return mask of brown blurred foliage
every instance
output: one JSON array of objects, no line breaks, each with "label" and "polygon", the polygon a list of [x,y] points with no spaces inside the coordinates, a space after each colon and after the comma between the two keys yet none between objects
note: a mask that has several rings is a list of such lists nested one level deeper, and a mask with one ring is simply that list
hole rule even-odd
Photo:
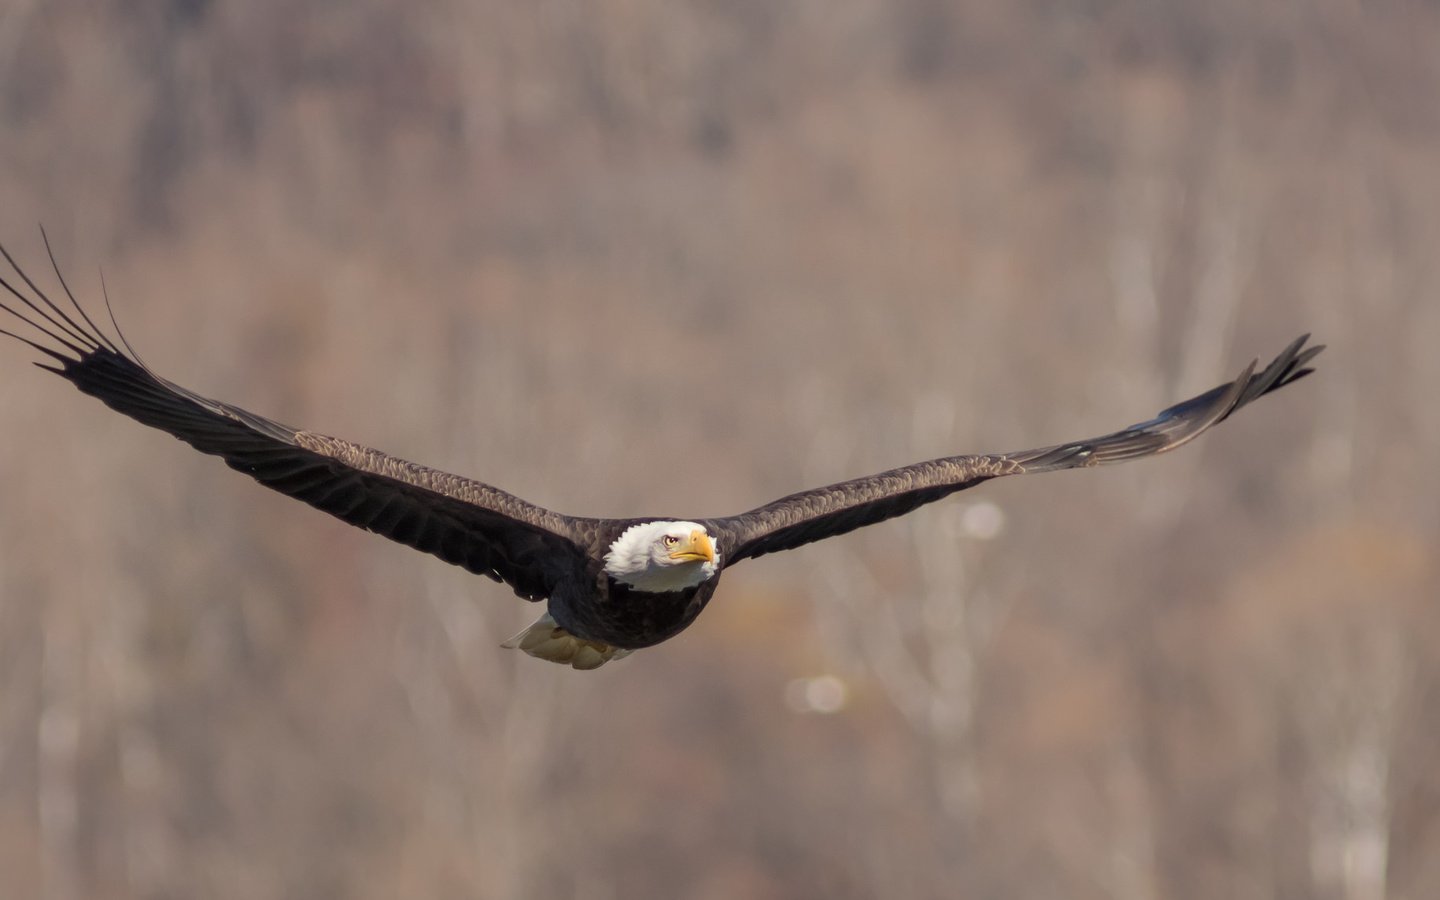
[{"label": "brown blurred foliage", "polygon": [[880,527],[735,569],[699,625],[671,643],[586,675],[496,648],[535,614],[502,588],[347,527],[276,495],[29,368],[18,343],[0,350],[0,894],[7,898],[573,897],[1416,898],[1440,895],[1440,512],[1440,302],[1440,7],[1426,2],[1107,0],[1083,3],[898,0],[615,2],[7,0],[0,7],[0,238],[40,275],[42,220],[78,293],[98,304],[101,266],[124,331],[154,368],[187,386],[273,416],[481,478],[568,513],[709,515],[740,511],[781,493],[944,453],[1010,449],[1108,431],[1218,382],[1307,329],[1330,346],[1317,373],[1173,456],[1117,469],[998,483]]}]

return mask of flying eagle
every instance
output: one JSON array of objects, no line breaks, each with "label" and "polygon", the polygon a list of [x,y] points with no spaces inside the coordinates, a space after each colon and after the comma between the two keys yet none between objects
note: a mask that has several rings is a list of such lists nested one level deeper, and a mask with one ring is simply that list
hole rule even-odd
[{"label": "flying eagle", "polygon": [[897,516],[989,479],[1122,462],[1159,454],[1185,444],[1239,408],[1312,372],[1306,366],[1323,347],[1304,348],[1309,335],[1298,338],[1257,375],[1254,361],[1233,381],[1171,407],[1149,420],[1104,436],[1012,453],[950,456],[790,495],[738,515],[715,518],[583,518],[554,513],[485,483],[432,469],[344,440],[287,426],[237,407],[196,394],[149,371],[120,334],[118,346],[79,306],[50,254],[51,265],[69,301],[68,310],[52,300],[0,249],[19,281],[0,280],[10,297],[0,307],[39,333],[30,337],[0,329],[50,358],[34,364],[61,376],[122,414],[166,432],[272,488],[353,524],[510,586],[521,599],[546,602],[546,614],[504,644],[539,658],[587,670],[673,637],[692,623],[710,601],[725,569],[741,561],[838,535]]}]

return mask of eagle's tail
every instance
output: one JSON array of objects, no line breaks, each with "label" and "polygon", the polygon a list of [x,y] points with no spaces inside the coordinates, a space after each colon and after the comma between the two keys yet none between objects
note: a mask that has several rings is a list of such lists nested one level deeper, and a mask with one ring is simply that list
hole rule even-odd
[{"label": "eagle's tail", "polygon": [[633,651],[577,637],[560,626],[547,612],[525,629],[504,642],[501,646],[510,649],[519,649],[533,657],[561,664],[567,664],[576,669],[585,670],[597,668],[609,661],[630,655]]}]

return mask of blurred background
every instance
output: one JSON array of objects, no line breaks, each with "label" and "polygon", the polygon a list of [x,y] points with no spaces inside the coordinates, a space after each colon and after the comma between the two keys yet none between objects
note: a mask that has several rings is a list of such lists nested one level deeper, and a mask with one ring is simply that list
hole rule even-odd
[{"label": "blurred background", "polygon": [[1220,382],[1307,330],[1329,345],[1316,376],[1248,410],[1183,452],[1130,466],[993,483],[883,526],[736,568],[698,625],[670,643],[587,674],[497,648],[538,613],[501,587],[336,522],[112,413],[26,362],[37,354],[7,340],[0,358],[0,870],[5,898],[749,897],[1418,898],[1440,896],[1440,482],[1440,301],[1440,6],[1426,2],[796,0],[529,1],[2,0],[0,18],[0,241],[53,288],[36,222],[45,224],[71,287],[96,312],[104,279],[125,333],[153,368],[188,387],[274,417],[479,478],[570,514],[706,516],[738,512],[788,492],[938,455],[1015,449],[1107,432]]}]

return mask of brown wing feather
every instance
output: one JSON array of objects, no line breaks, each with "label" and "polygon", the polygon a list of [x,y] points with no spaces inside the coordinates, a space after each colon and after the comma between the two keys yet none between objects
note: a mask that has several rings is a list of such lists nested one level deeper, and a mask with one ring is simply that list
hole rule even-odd
[{"label": "brown wing feather", "polygon": [[71,297],[78,319],[50,301],[0,247],[2,254],[34,294],[32,298],[1,277],[0,285],[24,306],[0,302],[0,308],[32,327],[59,348],[1,329],[49,356],[58,365],[43,365],[119,412],[183,440],[200,451],[222,457],[227,464],[268,486],[346,521],[475,572],[507,583],[521,596],[534,601],[546,597],[556,577],[575,568],[586,522],[543,509],[481,482],[431,469],[346,441],[296,429],[194,393],[156,376],[99,332]]},{"label": "brown wing feather", "polygon": [[1302,350],[1309,335],[1294,340],[1263,372],[1254,375],[1254,362],[1236,380],[1164,410],[1153,419],[1102,437],[1013,453],[957,456],[932,460],[825,487],[794,494],[740,515],[707,521],[707,527],[720,537],[725,565],[773,552],[786,550],[908,513],[920,506],[997,477],[1116,463],[1158,454],[1181,446],[1255,399],[1311,373],[1305,366],[1323,349],[1322,345]]}]

